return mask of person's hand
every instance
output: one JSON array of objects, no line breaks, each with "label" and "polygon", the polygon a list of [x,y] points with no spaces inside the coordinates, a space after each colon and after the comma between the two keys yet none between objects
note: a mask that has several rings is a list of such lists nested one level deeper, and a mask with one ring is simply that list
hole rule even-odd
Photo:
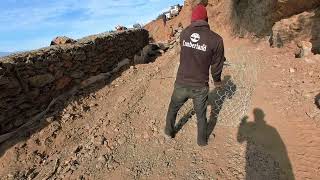
[{"label": "person's hand", "polygon": [[218,81],[220,82],[214,82],[214,86],[217,88],[221,88],[223,85],[222,81]]}]

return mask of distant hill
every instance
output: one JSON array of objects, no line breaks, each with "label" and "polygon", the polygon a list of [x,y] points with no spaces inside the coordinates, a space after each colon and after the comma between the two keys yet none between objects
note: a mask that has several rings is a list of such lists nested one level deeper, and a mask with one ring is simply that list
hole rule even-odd
[{"label": "distant hill", "polygon": [[0,57],[1,57],[11,54],[10,52],[0,52]]}]

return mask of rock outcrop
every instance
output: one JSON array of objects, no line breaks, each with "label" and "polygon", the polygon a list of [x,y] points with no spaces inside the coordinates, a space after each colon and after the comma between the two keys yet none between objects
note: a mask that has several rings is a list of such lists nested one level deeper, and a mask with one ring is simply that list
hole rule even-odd
[{"label": "rock outcrop", "polygon": [[[295,41],[310,41],[314,40],[315,42],[320,40],[319,39],[318,33],[314,33],[316,32],[320,32],[320,16],[317,15],[315,9],[314,11],[304,12],[300,14],[292,16],[292,17],[280,20],[281,21],[276,22],[272,29],[271,46],[276,47],[281,47],[288,43]],[[315,48],[317,48],[316,42],[315,44]]]},{"label": "rock outcrop", "polygon": [[76,43],[76,40],[74,40],[68,37],[64,36],[60,36],[55,38],[51,41],[50,45],[52,46],[53,45],[61,45],[65,44]]},{"label": "rock outcrop", "polygon": [[274,0],[270,1],[264,0],[265,1],[255,0],[233,0],[232,5],[232,18],[231,20],[234,24],[235,31],[239,33],[253,33],[259,36],[269,35],[274,24],[279,21],[285,18],[288,18],[294,15],[307,11],[312,10],[320,6],[320,0]]}]

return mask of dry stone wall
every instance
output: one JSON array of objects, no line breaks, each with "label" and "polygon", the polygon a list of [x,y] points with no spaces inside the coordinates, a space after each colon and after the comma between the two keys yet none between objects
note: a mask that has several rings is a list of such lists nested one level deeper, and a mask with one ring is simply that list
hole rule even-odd
[{"label": "dry stone wall", "polygon": [[126,58],[133,59],[134,55],[139,52],[142,48],[148,44],[148,31],[141,29],[134,29],[121,32],[111,33],[104,33],[83,38],[79,40],[74,44],[58,45],[23,53],[16,54],[0,59],[0,135],[11,131],[17,128],[26,122],[32,117],[44,110],[51,100],[87,78],[103,73],[110,72],[122,60]]}]

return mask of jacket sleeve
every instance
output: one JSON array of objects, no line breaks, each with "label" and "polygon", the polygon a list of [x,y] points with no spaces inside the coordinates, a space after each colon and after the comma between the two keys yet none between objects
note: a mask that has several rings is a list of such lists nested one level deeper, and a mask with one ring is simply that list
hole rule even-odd
[{"label": "jacket sleeve", "polygon": [[211,64],[211,72],[214,82],[221,82],[221,76],[224,63],[225,59],[224,52],[224,44],[222,38],[218,43],[216,49],[213,53],[213,56]]}]

